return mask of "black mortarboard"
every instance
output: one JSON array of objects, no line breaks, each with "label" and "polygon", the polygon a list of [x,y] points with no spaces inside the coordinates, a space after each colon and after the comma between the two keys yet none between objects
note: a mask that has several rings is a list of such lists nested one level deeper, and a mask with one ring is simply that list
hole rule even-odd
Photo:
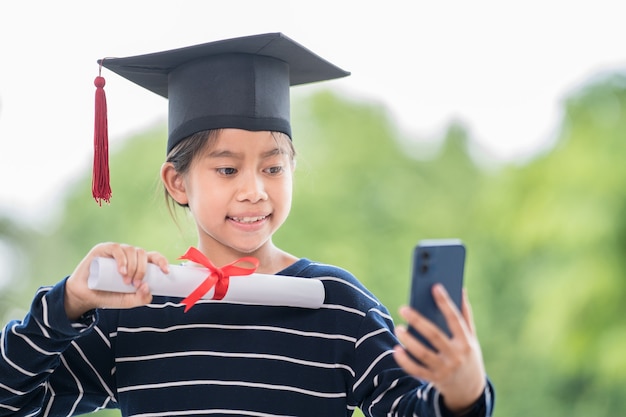
[{"label": "black mortarboard", "polygon": [[102,65],[133,82],[169,99],[168,128],[168,152],[182,139],[199,131],[217,128],[239,128],[256,131],[267,130],[284,132],[291,137],[289,95],[289,86],[327,80],[346,76],[350,74],[323,59],[281,33],[268,33],[213,42],[161,52],[124,58],[104,59]]},{"label": "black mortarboard", "polygon": [[[238,128],[255,131],[265,130],[283,132],[291,137],[289,90],[290,86],[344,77],[350,74],[330,63],[281,33],[267,33],[218,41],[166,51],[123,58],[108,58],[97,61],[100,65],[157,94],[169,99],[167,153],[183,139],[202,130],[222,128]],[[100,78],[101,87],[105,81]]]}]

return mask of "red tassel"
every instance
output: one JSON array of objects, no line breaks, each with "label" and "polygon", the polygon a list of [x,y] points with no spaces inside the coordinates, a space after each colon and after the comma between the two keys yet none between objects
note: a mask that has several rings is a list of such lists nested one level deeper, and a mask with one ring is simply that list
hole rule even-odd
[{"label": "red tassel", "polygon": [[97,203],[101,206],[103,200],[109,204],[112,193],[110,186],[108,152],[108,129],[106,99],[104,88],[105,84],[105,79],[99,75],[95,79],[94,83],[96,87],[95,102],[94,142],[94,159],[92,185],[92,194]]}]

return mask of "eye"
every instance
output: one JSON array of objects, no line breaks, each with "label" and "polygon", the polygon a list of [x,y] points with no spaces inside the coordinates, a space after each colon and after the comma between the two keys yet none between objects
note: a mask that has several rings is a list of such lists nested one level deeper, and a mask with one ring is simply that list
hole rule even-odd
[{"label": "eye", "polygon": [[229,167],[224,167],[220,168],[217,168],[216,170],[218,174],[225,176],[231,176],[237,173],[237,171],[235,168]]},{"label": "eye", "polygon": [[273,175],[277,175],[281,174],[284,170],[285,169],[281,166],[274,166],[270,167],[265,170],[268,174]]}]

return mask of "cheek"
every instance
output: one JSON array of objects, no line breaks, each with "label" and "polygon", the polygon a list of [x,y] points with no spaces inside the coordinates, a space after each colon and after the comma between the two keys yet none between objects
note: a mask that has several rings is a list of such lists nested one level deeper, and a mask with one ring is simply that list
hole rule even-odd
[{"label": "cheek", "polygon": [[286,211],[289,211],[291,205],[293,193],[293,185],[291,179],[282,184],[280,191],[281,198],[284,202]]},{"label": "cheek", "polygon": [[214,202],[219,201],[219,189],[204,179],[196,176],[188,179],[185,183],[186,195],[190,205],[188,206],[203,210],[210,207]]}]

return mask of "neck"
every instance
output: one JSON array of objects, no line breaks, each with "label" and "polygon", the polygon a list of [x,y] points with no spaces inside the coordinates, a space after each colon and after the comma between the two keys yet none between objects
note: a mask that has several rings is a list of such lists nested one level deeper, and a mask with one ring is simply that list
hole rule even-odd
[{"label": "neck", "polygon": [[216,247],[199,242],[197,248],[218,267],[221,267],[243,257],[253,257],[259,259],[259,266],[256,272],[263,274],[276,274],[292,264],[298,260],[298,258],[278,248],[270,241],[258,249],[249,253],[245,253],[220,245]]}]

